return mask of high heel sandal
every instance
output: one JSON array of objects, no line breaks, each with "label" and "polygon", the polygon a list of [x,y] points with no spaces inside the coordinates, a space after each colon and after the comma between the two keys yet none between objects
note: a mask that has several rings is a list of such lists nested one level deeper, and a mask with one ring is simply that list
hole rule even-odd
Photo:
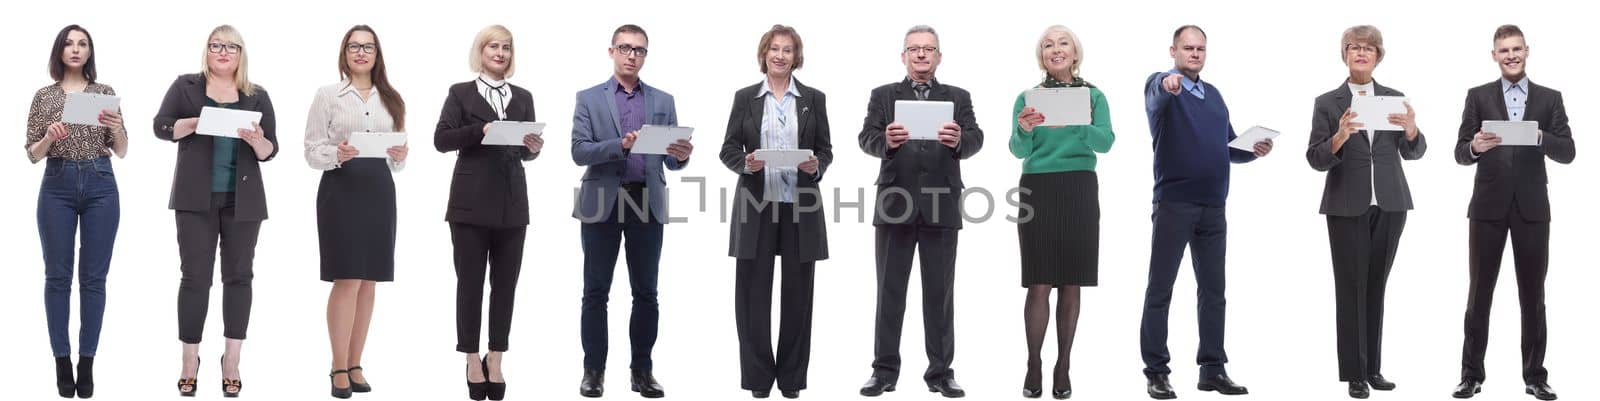
[{"label": "high heel sandal", "polygon": [[[222,391],[225,398],[237,398],[242,390],[242,379],[231,379],[224,377],[222,380]],[[225,354],[220,359],[219,364],[221,364],[225,367]]]},{"label": "high heel sandal", "polygon": [[350,370],[334,370],[328,375],[330,379],[331,395],[332,397],[340,399],[347,399],[352,397],[353,393],[351,386],[343,387],[338,387],[336,384],[336,376],[340,374],[345,374],[348,381]]},{"label": "high heel sandal", "polygon": [[487,387],[486,396],[488,400],[499,401],[504,399],[506,388],[506,382],[493,382],[489,374],[490,369],[487,363],[487,354],[482,361],[485,378]]},{"label": "high heel sandal", "polygon": [[483,364],[473,364],[469,363],[466,367],[468,374],[467,386],[469,391],[469,399],[476,401],[481,401],[487,398],[488,385],[486,372],[483,373],[485,382],[472,382],[470,379],[470,369],[475,366],[483,368]]},{"label": "high heel sandal", "polygon": [[347,370],[352,374],[350,378],[351,388],[354,393],[364,393],[371,392],[372,388],[368,382],[356,382],[353,375],[354,372],[360,370],[364,370],[360,365],[351,367]]},{"label": "high heel sandal", "polygon": [[[198,389],[197,380],[199,366],[201,362],[199,357],[196,357],[196,373],[195,377],[185,378],[180,378],[178,381],[177,386],[180,396],[185,397],[194,397]],[[184,390],[186,386],[188,390]]]}]

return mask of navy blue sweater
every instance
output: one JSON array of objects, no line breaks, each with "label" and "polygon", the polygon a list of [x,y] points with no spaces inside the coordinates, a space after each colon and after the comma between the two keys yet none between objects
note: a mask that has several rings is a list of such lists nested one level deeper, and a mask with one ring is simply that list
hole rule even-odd
[{"label": "navy blue sweater", "polygon": [[1162,89],[1162,80],[1172,72],[1158,72],[1148,77],[1145,89],[1146,110],[1153,139],[1154,163],[1154,202],[1186,202],[1218,207],[1224,206],[1229,188],[1230,163],[1244,163],[1256,159],[1254,153],[1231,148],[1227,144],[1237,137],[1231,124],[1227,107],[1219,91],[1207,82],[1192,82],[1185,78],[1186,86],[1197,85],[1204,95],[1203,99],[1186,88],[1176,96]]}]

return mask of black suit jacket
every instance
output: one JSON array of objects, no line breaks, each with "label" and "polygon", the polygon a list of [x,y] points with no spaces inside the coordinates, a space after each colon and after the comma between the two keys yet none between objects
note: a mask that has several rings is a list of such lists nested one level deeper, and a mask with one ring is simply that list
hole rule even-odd
[{"label": "black suit jacket", "polygon": [[[523,161],[533,160],[539,154],[531,152],[524,146],[482,145],[484,126],[499,119],[497,114],[477,90],[475,80],[452,85],[444,103],[434,136],[434,145],[439,152],[457,151],[457,157],[450,189],[445,221],[491,227],[515,227],[529,224],[527,184]],[[512,96],[506,107],[506,121],[535,121],[533,98],[530,92],[518,86],[510,85]]]},{"label": "black suit jacket", "polygon": [[1474,158],[1471,149],[1471,142],[1485,120],[1507,120],[1508,116],[1500,81],[1496,81],[1468,90],[1455,155],[1457,162],[1462,165],[1477,164],[1473,193],[1468,212],[1469,219],[1492,220],[1508,219],[1511,205],[1516,204],[1523,219],[1536,222],[1550,221],[1551,215],[1547,187],[1545,157],[1563,164],[1571,163],[1576,155],[1561,92],[1529,82],[1524,121],[1537,121],[1542,132],[1541,146],[1502,146],[1494,148]]},{"label": "black suit jacket", "polygon": [[[745,156],[761,147],[762,137],[761,127],[765,109],[765,96],[759,95],[763,84],[757,84],[736,91],[720,156],[725,166],[739,175],[731,219],[729,255],[736,258],[757,258],[762,219],[770,219],[766,210],[777,206],[763,202],[765,189],[765,171],[750,173],[745,172]],[[819,164],[817,175],[798,172],[796,208],[798,215],[799,248],[796,253],[786,253],[784,257],[806,262],[828,259],[828,251],[824,213],[818,184],[826,172],[833,159],[829,124],[824,93],[795,81],[795,86],[800,94],[795,105],[798,112],[798,149],[811,149]],[[778,216],[790,220],[793,216]]]},{"label": "black suit jacket", "polygon": [[[205,211],[211,208],[211,167],[215,136],[191,134],[175,141],[173,127],[179,119],[198,117],[207,102],[205,74],[187,74],[180,76],[171,84],[154,119],[154,134],[159,139],[178,143],[174,176],[169,203],[169,209],[183,211]],[[275,114],[267,91],[255,85],[252,96],[245,96],[241,90],[234,109],[261,112],[262,116],[260,122],[264,135],[273,145],[273,151],[267,158],[258,160],[254,151],[241,141],[236,149],[235,194],[235,218],[240,221],[260,221],[268,218],[266,201],[259,163],[271,160],[278,152],[278,144],[275,133]]]},{"label": "black suit jacket", "polygon": [[[962,129],[962,140],[955,150],[934,141],[910,140],[898,149],[889,149],[884,139],[886,127],[895,121],[894,104],[896,100],[916,100],[909,77],[899,82],[880,86],[872,91],[863,127],[858,139],[861,149],[868,154],[882,159],[877,180],[878,192],[873,225],[921,223],[929,226],[959,229],[963,224],[958,202],[964,186],[960,170],[960,161],[977,153],[983,145],[983,133],[976,122],[970,94],[961,88],[932,81],[928,101],[953,101],[955,110],[955,121]],[[910,203],[905,195],[885,192],[898,189],[910,194]],[[903,216],[909,220],[898,221]]]},{"label": "black suit jacket", "polygon": [[[1353,96],[1347,83],[1341,83],[1337,88],[1316,98],[1306,158],[1314,170],[1327,172],[1320,213],[1327,215],[1351,217],[1360,216],[1371,206],[1374,195],[1378,206],[1388,212],[1412,210],[1413,203],[1401,160],[1419,160],[1426,152],[1426,140],[1420,129],[1415,140],[1406,140],[1404,131],[1358,131],[1345,142],[1337,154],[1331,152],[1331,138],[1338,129],[1340,118],[1351,106]],[[1374,82],[1375,96],[1405,96],[1401,92]]]}]

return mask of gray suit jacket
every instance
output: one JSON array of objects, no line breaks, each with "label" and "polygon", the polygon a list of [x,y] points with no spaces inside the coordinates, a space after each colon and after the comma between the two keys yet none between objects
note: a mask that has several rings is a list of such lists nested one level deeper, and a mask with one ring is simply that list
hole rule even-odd
[{"label": "gray suit jacket", "polygon": [[[622,135],[614,94],[618,83],[613,77],[605,82],[577,93],[573,123],[571,156],[577,165],[587,167],[578,192],[573,216],[584,223],[618,222],[613,215],[627,159],[630,154],[621,147]],[[659,223],[665,223],[669,215],[666,200],[666,183],[662,168],[679,171],[687,165],[687,160],[681,163],[674,158],[662,155],[645,155],[645,173],[649,214]],[[645,103],[646,125],[676,126],[678,122],[673,97],[665,92],[648,85],[641,84]]]},{"label": "gray suit jacket", "polygon": [[[1331,138],[1338,129],[1340,118],[1351,105],[1353,95],[1346,83],[1341,82],[1337,88],[1316,98],[1306,158],[1313,169],[1327,172],[1320,213],[1327,215],[1352,217],[1362,215],[1371,204],[1374,194],[1379,207],[1386,212],[1405,211],[1413,208],[1412,198],[1400,160],[1419,160],[1426,152],[1426,140],[1420,130],[1415,140],[1407,140],[1403,131],[1358,131],[1345,142],[1338,153],[1331,152]],[[1374,83],[1376,96],[1404,96],[1402,92]]]}]

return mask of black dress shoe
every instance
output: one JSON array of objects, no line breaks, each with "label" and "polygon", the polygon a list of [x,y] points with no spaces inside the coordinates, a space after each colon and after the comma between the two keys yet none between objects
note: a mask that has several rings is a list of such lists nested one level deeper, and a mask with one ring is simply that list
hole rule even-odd
[{"label": "black dress shoe", "polygon": [[334,398],[343,399],[348,399],[352,397],[353,393],[352,388],[348,386],[344,387],[338,387],[336,384],[336,376],[342,374],[346,375],[348,381],[348,370],[334,370],[328,375],[330,379],[331,396]]},{"label": "black dress shoe", "polygon": [[1360,399],[1367,399],[1370,395],[1370,391],[1366,382],[1361,380],[1353,380],[1348,382],[1348,394],[1351,398]]},{"label": "black dress shoe", "polygon": [[1225,374],[1219,374],[1202,380],[1197,384],[1197,388],[1202,391],[1214,391],[1226,395],[1241,395],[1248,394],[1248,389],[1235,383]]},{"label": "black dress shoe", "polygon": [[1478,393],[1480,393],[1482,384],[1481,380],[1463,379],[1455,388],[1452,397],[1459,399],[1471,398]]},{"label": "black dress shoe", "polygon": [[1372,390],[1389,391],[1396,389],[1396,384],[1386,379],[1380,374],[1376,374],[1369,376],[1367,381]]},{"label": "black dress shoe", "polygon": [[1538,382],[1540,383],[1529,384],[1525,386],[1525,392],[1530,395],[1532,395],[1537,399],[1547,401],[1556,400],[1558,396],[1554,393],[1552,388],[1545,382]]},{"label": "black dress shoe", "polygon": [[947,398],[960,398],[965,396],[965,392],[953,378],[945,378],[928,384],[928,388],[930,392],[936,392]]},{"label": "black dress shoe", "polygon": [[770,389],[766,390],[751,390],[753,398],[760,399],[767,399],[770,395]]},{"label": "black dress shoe", "polygon": [[467,368],[468,376],[467,385],[469,392],[469,399],[477,401],[485,400],[487,397],[487,371],[482,372],[486,381],[480,382],[472,382],[470,379],[470,370],[475,368],[482,369],[482,365],[468,363]]},{"label": "black dress shoe", "polygon": [[1042,395],[1042,388],[1030,388],[1025,386],[1022,391],[1023,397],[1033,399],[1040,398]]},{"label": "black dress shoe", "polygon": [[789,399],[795,399],[799,398],[799,390],[780,390],[781,394],[784,398]]},{"label": "black dress shoe", "polygon": [[1052,393],[1052,397],[1057,400],[1063,400],[1070,399],[1073,391],[1069,388],[1067,389],[1053,389]]},{"label": "black dress shoe", "polygon": [[82,399],[87,399],[92,397],[94,392],[93,369],[94,357],[88,357],[80,356],[77,368],[76,395]]},{"label": "black dress shoe", "polygon": [[579,394],[584,397],[591,398],[602,397],[604,390],[603,386],[604,380],[604,372],[601,370],[585,369],[580,384]]},{"label": "black dress shoe", "polygon": [[[353,374],[350,381],[352,391],[355,393],[367,393],[372,391],[372,388],[369,382],[355,382]],[[348,369],[352,373],[359,370],[364,371],[364,369],[360,366],[353,366]]]},{"label": "black dress shoe", "polygon": [[56,383],[60,397],[65,398],[71,398],[75,395],[76,385],[73,375],[73,367],[70,357],[55,357]]},{"label": "black dress shoe", "polygon": [[490,369],[487,363],[487,355],[481,360],[486,382],[486,391],[485,395],[488,400],[499,401],[504,399],[506,390],[506,382],[495,382],[490,379]]},{"label": "black dress shoe", "polygon": [[633,369],[631,376],[631,390],[638,393],[645,398],[659,398],[664,397],[664,388],[658,383],[649,370],[645,370]]},{"label": "black dress shoe", "polygon": [[896,386],[894,382],[873,376],[860,389],[859,394],[863,396],[874,397],[878,396],[886,392],[891,392],[895,391]]},{"label": "black dress shoe", "polygon": [[1167,374],[1154,374],[1147,377],[1147,393],[1151,398],[1161,400],[1168,400],[1177,398],[1175,390],[1171,385]]}]

